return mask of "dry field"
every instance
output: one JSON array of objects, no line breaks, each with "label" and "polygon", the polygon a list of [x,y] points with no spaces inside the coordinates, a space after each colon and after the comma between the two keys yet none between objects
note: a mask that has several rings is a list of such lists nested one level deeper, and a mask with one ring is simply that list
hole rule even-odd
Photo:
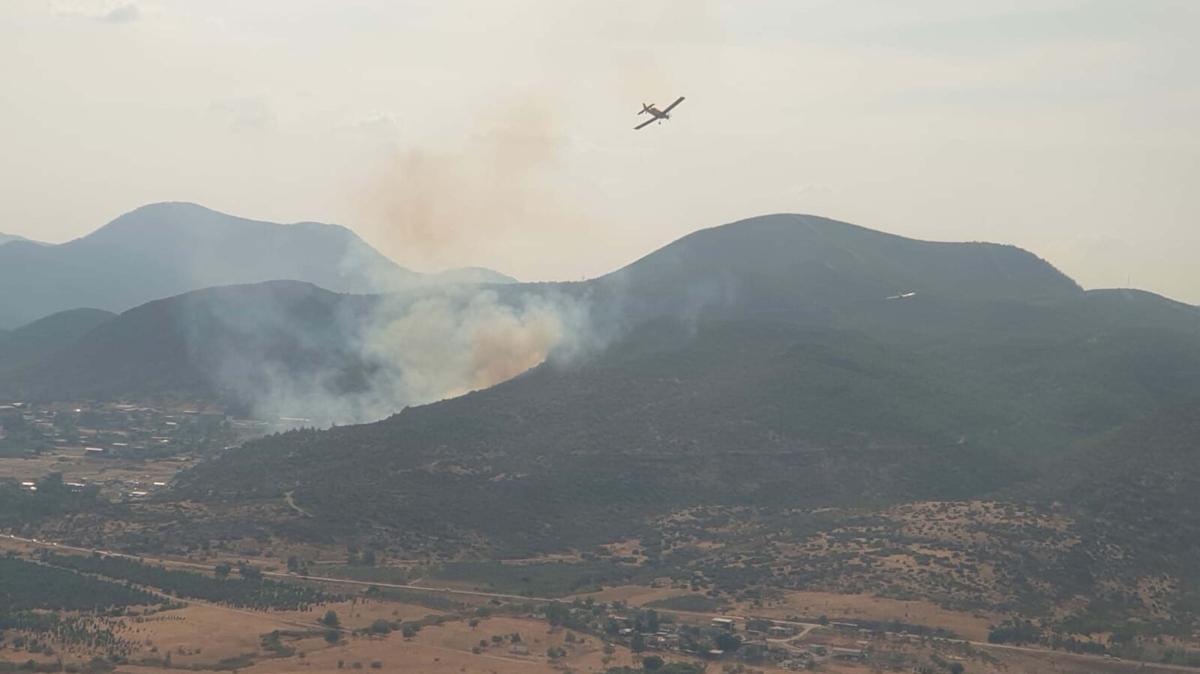
[{"label": "dry field", "polygon": [[653,587],[637,585],[623,585],[605,588],[598,592],[576,595],[582,599],[592,598],[597,602],[621,601],[631,606],[642,606],[652,602],[677,596],[692,595],[692,592],[667,586],[661,587]]},{"label": "dry field", "polygon": [[442,612],[422,606],[397,602],[359,598],[351,600],[313,607],[306,611],[277,611],[272,614],[280,618],[316,627],[319,619],[329,610],[335,611],[338,615],[343,628],[351,630],[367,628],[378,619],[393,621],[399,620],[407,622],[420,620],[428,616],[442,615]]},{"label": "dry field", "polygon": [[969,640],[982,641],[986,640],[990,625],[999,622],[998,618],[982,613],[969,613],[952,611],[926,601],[889,599],[868,595],[841,594],[826,592],[787,592],[779,599],[759,608],[751,608],[743,603],[735,612],[740,614],[776,618],[785,618],[790,615],[810,618],[824,615],[832,621],[862,619],[878,621],[897,620],[908,623],[948,629]]},{"label": "dry field", "polygon": [[[425,627],[415,638],[407,639],[396,633],[381,637],[365,637],[351,638],[336,646],[330,646],[319,639],[305,639],[291,644],[304,654],[286,658],[265,659],[242,671],[257,674],[281,674],[287,672],[335,672],[359,669],[370,672],[378,662],[378,671],[438,673],[550,674],[567,668],[577,672],[601,672],[612,666],[632,663],[631,655],[624,649],[617,649],[607,664],[599,640],[582,634],[574,643],[566,643],[566,631],[551,630],[545,622],[515,618],[490,618],[472,628],[467,621],[454,621]],[[553,661],[545,654],[550,647],[563,647],[567,652],[566,656]],[[515,648],[510,640],[513,633],[521,635],[520,646]],[[500,644],[493,643],[491,636],[509,636]],[[480,640],[489,643],[486,648],[479,648]]]},{"label": "dry field", "polygon": [[[132,659],[170,657],[172,668],[123,664],[117,671],[142,674],[177,673],[180,667],[215,670],[221,660],[244,657],[255,662],[238,666],[238,671],[262,674],[309,672],[379,671],[478,674],[548,674],[565,671],[598,674],[610,667],[634,664],[635,657],[620,645],[607,656],[598,637],[552,628],[541,620],[518,617],[492,617],[479,620],[473,627],[467,619],[452,618],[443,623],[424,626],[415,637],[407,639],[397,631],[385,636],[351,636],[347,632],[336,646],[326,643],[315,620],[327,610],[337,610],[344,626],[356,630],[378,619],[414,621],[436,612],[420,606],[396,602],[361,599],[318,607],[306,612],[259,612],[198,604],[145,617],[126,617],[122,636],[140,644]],[[911,661],[927,662],[935,651],[948,661],[960,660],[972,674],[1011,674],[1039,672],[1069,674],[1190,671],[1177,668],[1146,666],[1102,658],[1013,648],[891,641],[871,641],[872,651],[901,653]],[[907,604],[911,619],[951,621],[957,616],[904,602],[818,593],[792,593],[781,603],[766,610],[776,613],[806,612],[819,607],[838,617],[884,619],[888,612]],[[819,669],[832,674],[863,674],[881,671],[879,663],[857,664],[825,661]],[[282,658],[265,650],[261,636],[277,630],[283,633],[282,643],[295,652]],[[816,640],[851,645],[848,638],[825,632]],[[24,663],[29,654],[0,651],[0,658]],[[787,670],[769,666],[753,666],[751,671],[779,674]],[[567,654],[552,660],[546,651],[562,648]],[[622,588],[624,596],[646,598],[632,593],[632,588]],[[713,663],[707,671],[721,672],[721,664]]]},{"label": "dry field", "polygon": [[61,472],[66,482],[86,482],[104,487],[110,483],[132,483],[139,482],[148,490],[154,482],[168,482],[180,471],[194,464],[194,460],[181,457],[171,457],[142,461],[119,459],[86,457],[82,447],[60,447],[41,455],[30,457],[0,457],[0,478],[36,481],[53,472]]}]

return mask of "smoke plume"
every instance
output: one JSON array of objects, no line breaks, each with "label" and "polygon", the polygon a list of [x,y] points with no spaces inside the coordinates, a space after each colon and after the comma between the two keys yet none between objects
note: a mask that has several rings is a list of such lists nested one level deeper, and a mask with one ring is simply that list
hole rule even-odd
[{"label": "smoke plume", "polygon": [[545,287],[492,289],[456,284],[419,287],[409,292],[375,296],[336,295],[305,284],[282,283],[237,288],[203,297],[204,304],[187,311],[187,338],[191,356],[220,392],[246,405],[256,418],[295,419],[297,424],[319,426],[379,420],[408,406],[431,402],[490,387],[550,360],[565,365],[600,345],[587,300]]}]

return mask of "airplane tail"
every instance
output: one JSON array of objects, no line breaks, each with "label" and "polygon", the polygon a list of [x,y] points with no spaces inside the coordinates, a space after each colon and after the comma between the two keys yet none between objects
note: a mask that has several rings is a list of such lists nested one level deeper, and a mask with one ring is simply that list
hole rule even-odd
[{"label": "airplane tail", "polygon": [[636,114],[640,115],[649,112],[649,111],[653,104],[649,104],[643,103],[643,105],[642,110],[638,113]]}]

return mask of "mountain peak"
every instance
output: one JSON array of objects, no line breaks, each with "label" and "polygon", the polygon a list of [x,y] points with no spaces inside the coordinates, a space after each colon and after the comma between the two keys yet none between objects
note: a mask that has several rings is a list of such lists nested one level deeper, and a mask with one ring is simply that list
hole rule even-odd
[{"label": "mountain peak", "polygon": [[678,299],[683,287],[700,303],[724,303],[740,311],[821,309],[877,300],[903,292],[967,300],[1030,300],[1079,294],[1082,290],[1074,281],[1037,256],[1016,246],[974,242],[935,242],[912,239],[814,215],[794,214],[769,214],[697,231],[676,241],[601,279],[602,283],[652,288],[648,303],[660,292]]},{"label": "mountain peak", "polygon": [[266,235],[273,232],[284,232],[294,227],[295,231],[315,232],[347,240],[355,240],[359,237],[343,226],[312,222],[304,222],[288,225],[230,215],[192,202],[158,202],[139,207],[118,217],[80,240],[95,243],[140,245],[141,241],[128,237],[172,237],[182,234],[210,238],[251,233]]},{"label": "mountain peak", "polygon": [[207,287],[284,280],[306,281],[335,292],[373,293],[404,288],[421,283],[478,282],[503,282],[507,277],[472,271],[422,275],[397,265],[345,227],[314,222],[283,224],[237,217],[191,202],[161,202],[146,205],[125,213],[88,235],[57,246],[37,246],[17,243],[0,247],[0,285],[24,288],[23,292],[0,297],[0,327],[12,327],[58,311],[86,305],[119,312],[152,300]]}]

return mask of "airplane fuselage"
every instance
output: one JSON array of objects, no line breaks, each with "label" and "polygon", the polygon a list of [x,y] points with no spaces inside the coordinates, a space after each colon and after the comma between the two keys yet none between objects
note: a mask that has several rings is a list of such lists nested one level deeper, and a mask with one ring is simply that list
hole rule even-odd
[{"label": "airplane fuselage", "polygon": [[660,110],[652,104],[643,106],[642,113],[648,114],[657,119],[669,119],[670,117],[669,113]]},{"label": "airplane fuselage", "polygon": [[648,114],[651,118],[634,127],[635,130],[643,128],[653,123],[669,119],[671,110],[683,101],[685,97],[680,97],[664,109],[659,109],[653,104],[644,104],[638,115]]}]

